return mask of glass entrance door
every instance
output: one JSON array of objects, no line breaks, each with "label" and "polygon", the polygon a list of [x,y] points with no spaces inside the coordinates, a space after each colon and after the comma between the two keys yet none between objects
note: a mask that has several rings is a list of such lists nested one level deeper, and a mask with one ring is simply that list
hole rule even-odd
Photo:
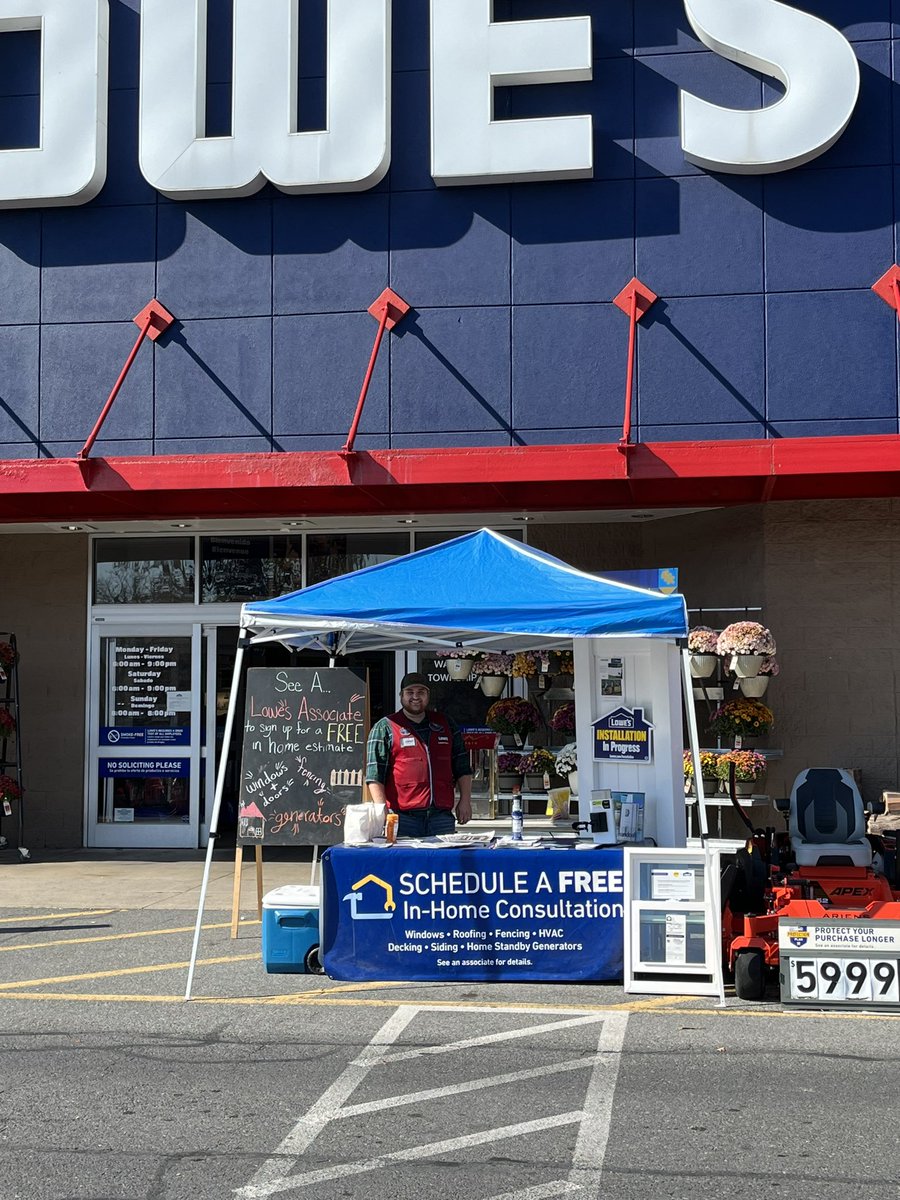
[{"label": "glass entrance door", "polygon": [[199,836],[202,724],[201,625],[160,625],[149,633],[145,626],[93,626],[91,677],[93,681],[90,721],[87,844],[98,847],[197,847]]}]

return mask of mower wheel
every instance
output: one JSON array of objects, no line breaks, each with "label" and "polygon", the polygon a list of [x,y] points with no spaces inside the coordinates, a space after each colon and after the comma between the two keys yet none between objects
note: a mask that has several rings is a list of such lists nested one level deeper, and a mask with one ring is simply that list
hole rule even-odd
[{"label": "mower wheel", "polygon": [[738,998],[751,1001],[759,1001],[763,999],[766,987],[764,957],[762,952],[754,949],[740,951],[735,955],[734,968],[735,991]]}]

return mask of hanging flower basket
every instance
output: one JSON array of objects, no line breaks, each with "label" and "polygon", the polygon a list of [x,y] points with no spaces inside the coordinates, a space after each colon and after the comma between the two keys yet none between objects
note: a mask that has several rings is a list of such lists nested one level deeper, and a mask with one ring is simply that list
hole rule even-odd
[{"label": "hanging flower basket", "polygon": [[769,683],[769,676],[761,675],[758,674],[751,677],[739,677],[739,683],[740,691],[745,696],[753,698],[761,698],[765,693]]},{"label": "hanging flower basket", "polygon": [[483,694],[492,698],[501,696],[506,686],[508,676],[504,675],[496,675],[482,674],[480,678],[480,688]]},{"label": "hanging flower basket", "polygon": [[447,672],[451,680],[460,681],[468,679],[472,671],[474,663],[471,657],[456,656],[452,655],[448,655],[445,663]]},{"label": "hanging flower basket", "polygon": [[714,673],[718,660],[716,655],[704,655],[692,654],[690,657],[690,668],[692,677],[697,678],[707,678]]},{"label": "hanging flower basket", "polygon": [[730,658],[730,669],[740,678],[748,678],[757,676],[765,658],[776,653],[776,644],[773,636],[769,630],[757,622],[749,621],[740,621],[727,626],[717,638],[717,653],[721,656]]},{"label": "hanging flower basket", "polygon": [[0,670],[8,671],[15,665],[17,654],[10,642],[0,641]]},{"label": "hanging flower basket", "polygon": [[14,717],[6,707],[0,707],[0,740],[11,738],[14,734],[16,729],[16,722]]}]

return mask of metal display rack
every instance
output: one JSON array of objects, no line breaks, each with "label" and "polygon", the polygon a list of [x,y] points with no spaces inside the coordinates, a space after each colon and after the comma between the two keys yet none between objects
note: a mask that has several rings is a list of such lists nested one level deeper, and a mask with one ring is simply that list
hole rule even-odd
[{"label": "metal display rack", "polygon": [[[5,670],[0,664],[0,708],[11,716],[16,724],[12,731],[6,730],[6,725],[0,726],[0,775],[6,775],[17,785],[19,796],[5,801],[0,800],[0,854],[15,851],[22,862],[30,860],[30,852],[24,845],[24,789],[22,780],[21,721],[19,697],[18,654],[15,633],[0,633],[0,642],[7,642],[13,649],[13,662]],[[14,828],[15,836],[11,838],[10,833]]]}]

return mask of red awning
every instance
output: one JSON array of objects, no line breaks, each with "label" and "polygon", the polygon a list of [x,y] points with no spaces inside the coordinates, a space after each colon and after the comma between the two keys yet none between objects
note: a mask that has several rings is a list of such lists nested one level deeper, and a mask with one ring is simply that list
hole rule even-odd
[{"label": "red awning", "polygon": [[351,453],[327,452],[7,461],[0,462],[0,522],[52,522],[179,518],[235,518],[460,513],[722,506],[781,500],[900,496],[900,435],[850,437],[638,444],[623,453],[614,445],[589,445],[393,450]]}]

